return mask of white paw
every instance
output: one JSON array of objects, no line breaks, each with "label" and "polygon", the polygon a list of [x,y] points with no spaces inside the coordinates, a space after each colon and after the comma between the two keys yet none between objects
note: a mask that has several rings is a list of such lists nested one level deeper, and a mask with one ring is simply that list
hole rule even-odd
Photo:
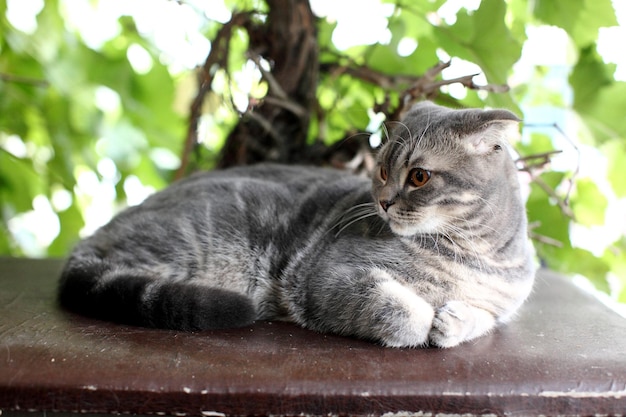
[{"label": "white paw", "polygon": [[465,303],[458,301],[450,301],[436,311],[429,337],[430,342],[440,347],[452,347],[457,345],[464,341],[468,328],[467,320],[470,315],[469,308]]},{"label": "white paw", "polygon": [[455,346],[465,341],[473,339],[486,333],[495,325],[495,319],[491,314],[484,310],[473,307],[461,301],[449,301],[437,310],[435,314],[429,336],[430,343],[440,347],[447,348]]},{"label": "white paw", "polygon": [[391,347],[415,347],[427,345],[429,332],[431,328],[434,315],[434,310],[431,305],[418,295],[410,288],[393,279],[389,279],[377,284],[380,292],[380,300],[384,300],[386,312],[383,317],[384,323],[379,333],[381,341],[385,345]]}]

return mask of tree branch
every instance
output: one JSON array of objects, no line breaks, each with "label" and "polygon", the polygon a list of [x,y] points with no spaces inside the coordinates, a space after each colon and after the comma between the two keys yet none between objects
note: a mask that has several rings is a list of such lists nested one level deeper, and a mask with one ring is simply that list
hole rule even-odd
[{"label": "tree branch", "polygon": [[12,74],[0,73],[0,80],[7,82],[15,83],[32,85],[38,87],[46,87],[50,85],[47,80],[38,79]]},{"label": "tree branch", "polygon": [[262,99],[263,101],[285,109],[291,112],[297,117],[301,118],[306,116],[306,109],[290,98],[269,70],[268,72],[261,64],[259,55],[254,54],[250,54],[250,59],[254,62],[261,73],[263,78],[268,82],[268,95]]},{"label": "tree branch", "polygon": [[515,161],[518,166],[520,171],[527,172],[532,175],[536,171],[542,169],[551,162],[551,157],[558,154],[563,152],[560,150],[551,151],[542,153],[534,154],[519,158]]},{"label": "tree branch", "polygon": [[411,86],[401,93],[401,105],[392,112],[388,120],[393,121],[401,120],[403,114],[420,98],[429,98],[436,94],[442,86],[456,84],[460,84],[469,89],[501,93],[509,91],[509,85],[494,85],[490,84],[484,85],[479,85],[474,83],[473,79],[477,74],[473,74],[452,79],[435,81],[445,69],[451,66],[451,61],[446,62],[440,62],[428,70],[423,76],[417,77]]},{"label": "tree branch", "polygon": [[446,80],[437,80],[443,71],[451,65],[451,61],[438,63],[421,76],[408,75],[404,74],[396,75],[391,75],[360,65],[352,65],[326,64],[321,67],[334,76],[345,74],[350,76],[378,86],[388,91],[400,91],[400,105],[393,110],[388,95],[383,103],[378,104],[374,110],[385,114],[387,122],[400,120],[402,116],[418,99],[430,97],[437,93],[442,86],[456,84],[461,84],[469,89],[501,93],[509,91],[509,85],[478,85],[472,80],[478,73]]},{"label": "tree branch", "polygon": [[[310,120],[314,107],[319,65],[315,18],[311,10],[308,0],[267,0],[268,12],[266,19],[250,37],[248,57],[256,63],[264,79],[268,84],[268,94],[258,105],[246,112],[228,136],[224,146],[221,150],[217,168],[223,168],[235,165],[251,164],[263,161],[271,161],[285,163],[310,163],[310,157],[308,139]],[[271,65],[269,69],[261,64],[261,57]]]},{"label": "tree branch", "polygon": [[538,242],[546,244],[555,247],[562,248],[564,243],[548,236],[546,236],[537,233],[533,230],[541,226],[541,222],[536,221],[528,224],[528,234],[530,238]]},{"label": "tree branch", "polygon": [[254,12],[242,12],[233,14],[230,21],[226,23],[221,27],[211,45],[211,50],[206,59],[198,74],[198,91],[191,104],[188,124],[186,138],[181,155],[181,163],[174,176],[175,181],[181,178],[187,173],[191,155],[198,144],[198,123],[202,112],[202,108],[206,95],[210,92],[214,76],[218,68],[227,69],[228,65],[228,61],[229,45],[232,34],[233,28],[248,25]]}]

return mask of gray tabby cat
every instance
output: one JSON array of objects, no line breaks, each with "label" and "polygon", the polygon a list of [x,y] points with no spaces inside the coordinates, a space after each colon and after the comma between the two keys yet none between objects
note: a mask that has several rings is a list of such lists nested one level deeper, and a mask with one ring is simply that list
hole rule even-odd
[{"label": "gray tabby cat", "polygon": [[64,306],[87,315],[132,324],[174,329],[197,330],[249,325],[255,320],[288,320],[314,330],[364,338],[395,347],[439,346],[450,347],[486,334],[498,324],[508,321],[530,293],[534,277],[533,249],[527,238],[525,209],[520,196],[516,167],[506,149],[508,139],[517,133],[518,118],[507,110],[451,110],[426,102],[413,107],[379,152],[376,172],[371,180],[329,169],[295,166],[264,165],[198,174],[177,183],[147,199],[143,204],[127,209],[76,247],[62,274],[59,297]]}]

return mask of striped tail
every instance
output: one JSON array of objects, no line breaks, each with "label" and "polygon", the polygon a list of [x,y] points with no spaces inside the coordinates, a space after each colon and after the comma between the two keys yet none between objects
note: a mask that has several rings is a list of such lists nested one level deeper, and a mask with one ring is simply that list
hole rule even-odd
[{"label": "striped tail", "polygon": [[68,261],[62,274],[58,296],[60,304],[69,310],[92,317],[126,324],[150,327],[191,331],[249,326],[255,320],[256,312],[251,299],[242,294],[227,290],[182,282],[171,282],[138,273],[112,267],[96,256],[75,256]]}]

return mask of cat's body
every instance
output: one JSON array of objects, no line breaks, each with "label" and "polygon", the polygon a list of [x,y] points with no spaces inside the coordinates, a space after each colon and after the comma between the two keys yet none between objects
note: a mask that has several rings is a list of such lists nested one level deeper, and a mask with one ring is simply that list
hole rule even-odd
[{"label": "cat's body", "polygon": [[389,346],[418,346],[430,343],[446,348],[480,336],[511,317],[530,292],[534,275],[532,249],[526,237],[526,219],[514,165],[503,146],[517,119],[509,112],[453,111],[425,103],[411,111],[380,152],[378,169],[371,180],[323,168],[264,165],[194,175],[147,199],[142,205],[128,209],[74,249],[61,278],[60,301],[67,307],[89,315],[139,325],[191,330],[248,325],[255,320],[289,320],[311,329],[371,339]]}]

